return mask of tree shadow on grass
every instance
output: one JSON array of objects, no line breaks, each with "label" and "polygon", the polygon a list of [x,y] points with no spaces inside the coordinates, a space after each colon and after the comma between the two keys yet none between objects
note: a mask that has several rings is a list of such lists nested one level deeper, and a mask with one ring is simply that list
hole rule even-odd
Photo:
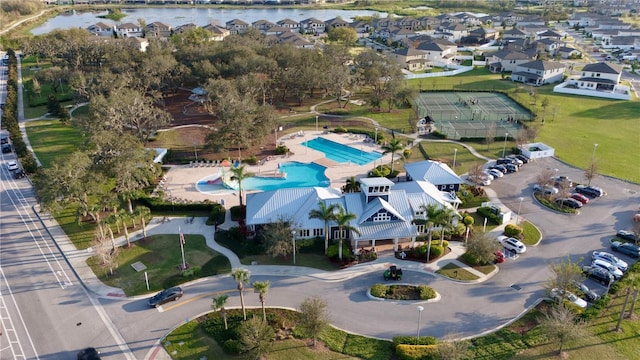
[{"label": "tree shadow on grass", "polygon": [[627,101],[619,101],[608,105],[595,108],[586,109],[586,110],[573,113],[570,115],[577,117],[596,118],[600,120],[623,120],[636,121],[639,113],[640,113],[640,103]]}]

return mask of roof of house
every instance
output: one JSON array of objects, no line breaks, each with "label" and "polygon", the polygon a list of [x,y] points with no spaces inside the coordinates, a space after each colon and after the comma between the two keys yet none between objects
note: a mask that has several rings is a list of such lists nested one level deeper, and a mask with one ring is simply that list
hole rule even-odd
[{"label": "roof of house", "polygon": [[131,23],[123,23],[125,24],[118,25],[117,28],[120,29],[138,29],[142,28],[138,25]]},{"label": "roof of house", "polygon": [[405,172],[414,180],[421,180],[428,181],[435,185],[459,184],[463,183],[462,179],[447,165],[436,161],[426,160],[424,161],[410,163],[405,165]]},{"label": "roof of house", "polygon": [[506,37],[509,35],[513,36],[514,35],[519,35],[521,36],[526,34],[518,28],[513,28],[508,30],[503,31],[503,36]]},{"label": "roof of house", "polygon": [[400,48],[395,50],[394,49],[394,54],[402,56],[413,56],[422,55],[425,53],[424,52],[414,48]]},{"label": "roof of house", "polygon": [[595,63],[585,65],[582,70],[584,72],[594,72],[614,74],[621,74],[622,70],[622,67],[617,65],[605,62],[601,62]]},{"label": "roof of house", "polygon": [[563,53],[580,52],[579,50],[571,47],[566,46],[562,46],[558,48],[558,51]]},{"label": "roof of house", "polygon": [[566,65],[562,63],[558,62],[538,60],[537,60],[529,62],[518,65],[518,67],[520,67],[538,70],[542,70],[544,71],[554,69],[562,69],[566,67]]},{"label": "roof of house", "polygon": [[280,25],[298,25],[299,23],[291,19],[287,18],[277,21],[277,24]]},{"label": "roof of house", "polygon": [[608,79],[601,78],[589,77],[578,78],[579,81],[592,82],[599,83],[610,84],[614,85],[618,82]]},{"label": "roof of house", "polygon": [[555,37],[560,38],[561,36],[560,34],[551,30],[547,30],[537,35],[540,37]]},{"label": "roof of house", "polygon": [[527,60],[531,59],[531,57],[525,53],[520,51],[516,51],[511,49],[504,49],[490,55],[497,58],[498,58],[502,60]]}]

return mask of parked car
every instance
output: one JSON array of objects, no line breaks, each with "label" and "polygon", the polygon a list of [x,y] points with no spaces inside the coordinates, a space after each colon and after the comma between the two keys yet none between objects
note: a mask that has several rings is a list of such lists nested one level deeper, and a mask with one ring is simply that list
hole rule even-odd
[{"label": "parked car", "polygon": [[591,265],[595,267],[598,267],[610,272],[614,277],[617,281],[619,279],[623,276],[623,272],[618,268],[612,264],[602,260],[596,259],[592,261]]},{"label": "parked car", "polygon": [[598,300],[600,297],[596,292],[583,283],[576,281],[572,281],[571,284],[573,286],[581,293],[583,294],[583,298],[589,302],[593,302]]},{"label": "parked car", "polygon": [[534,184],[533,187],[533,191],[536,192],[541,192],[545,195],[553,195],[558,193],[559,191],[558,189],[554,187],[550,187],[546,186],[544,187],[539,184]]},{"label": "parked car", "polygon": [[490,169],[494,169],[503,173],[504,174],[508,173],[507,172],[507,170],[505,166],[501,165],[493,165],[495,166],[491,166]]},{"label": "parked car", "polygon": [[500,178],[504,176],[504,173],[501,171],[497,169],[488,169],[488,172],[495,178]]},{"label": "parked car", "polygon": [[498,165],[502,165],[513,164],[514,162],[514,160],[510,158],[499,158],[496,160],[496,164]]},{"label": "parked car", "polygon": [[82,350],[77,353],[77,360],[99,360],[101,359],[99,355],[101,353],[92,347],[89,347]]},{"label": "parked car", "polygon": [[631,231],[625,230],[619,230],[616,234],[617,237],[621,239],[635,243],[637,239],[635,234]]},{"label": "parked car", "polygon": [[560,300],[568,301],[581,308],[586,308],[588,303],[571,292],[562,290],[562,289],[553,288],[550,293],[551,297],[552,298],[557,301],[562,301]]},{"label": "parked car", "polygon": [[512,160],[512,163],[518,166],[520,166],[524,165],[524,162],[517,157],[517,155],[515,155],[511,154],[513,155],[508,155],[507,158]]},{"label": "parked car", "polygon": [[10,144],[6,143],[7,144],[2,144],[2,153],[10,153],[12,152],[12,148]]},{"label": "parked car", "polygon": [[612,274],[602,268],[590,266],[583,266],[582,269],[583,273],[589,278],[593,279],[601,284],[606,286],[610,286],[615,280]]},{"label": "parked car", "polygon": [[596,251],[592,252],[592,258],[593,260],[598,259],[608,262],[615,266],[623,272],[626,272],[628,269],[628,264],[614,255],[610,253],[601,251]]},{"label": "parked car", "polygon": [[603,196],[604,193],[602,189],[596,187],[590,186],[578,185],[575,187],[575,191],[584,195],[586,195],[592,197],[598,197]]},{"label": "parked car", "polygon": [[16,161],[10,161],[7,163],[7,167],[9,171],[13,171],[19,169],[19,167]]},{"label": "parked car", "polygon": [[521,154],[516,155],[514,156],[525,164],[526,164],[531,160],[525,156]]},{"label": "parked car", "polygon": [[486,176],[480,176],[476,177],[470,176],[468,177],[468,181],[474,184],[482,185],[484,186],[488,186],[491,184],[491,180]]},{"label": "parked car", "polygon": [[572,193],[570,196],[571,198],[581,202],[584,205],[588,203],[589,202],[589,198],[579,193]]},{"label": "parked car", "polygon": [[13,172],[14,179],[20,179],[25,177],[26,175],[22,168],[17,170]]},{"label": "parked car", "polygon": [[495,253],[495,258],[494,263],[503,263],[505,260],[505,256],[503,252],[502,251],[498,251],[496,252]]},{"label": "parked car", "polygon": [[563,184],[568,188],[572,187],[573,185],[573,180],[565,176],[554,176],[556,177],[552,177],[555,186],[558,187],[562,184]]},{"label": "parked car", "polygon": [[493,181],[496,178],[492,175],[494,174],[491,174],[489,170],[483,170],[483,173],[485,177],[489,180]]},{"label": "parked car", "polygon": [[577,209],[582,207],[582,203],[574,199],[570,198],[561,198],[555,200],[555,204],[561,207],[566,207],[574,209]]},{"label": "parked car", "polygon": [[511,237],[503,236],[498,236],[497,240],[500,242],[505,249],[512,251],[518,254],[521,254],[526,252],[526,246],[521,242],[517,239]]},{"label": "parked car", "polygon": [[507,173],[513,173],[518,171],[519,169],[519,167],[517,165],[513,164],[507,164],[503,166],[505,166],[507,170]]},{"label": "parked car", "polygon": [[9,135],[4,134],[0,135],[0,144],[7,144],[9,141],[9,137],[7,136]]},{"label": "parked car", "polygon": [[640,247],[634,244],[630,243],[616,241],[612,241],[611,244],[611,249],[614,251],[622,253],[635,258],[640,258]]},{"label": "parked car", "polygon": [[148,305],[151,307],[157,307],[161,305],[170,301],[175,301],[179,299],[184,295],[183,290],[179,287],[174,287],[163,290],[152,297],[148,301]]}]

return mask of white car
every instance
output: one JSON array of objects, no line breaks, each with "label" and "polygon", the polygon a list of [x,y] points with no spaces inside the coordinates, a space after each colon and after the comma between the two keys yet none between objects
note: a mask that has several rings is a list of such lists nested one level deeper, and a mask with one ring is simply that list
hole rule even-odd
[{"label": "white car", "polygon": [[495,178],[488,170],[484,170],[483,172],[486,178],[486,179],[490,180],[494,180]]},{"label": "white car", "polygon": [[7,165],[7,167],[9,171],[13,171],[19,169],[19,167],[16,161],[9,161]]},{"label": "white car", "polygon": [[533,187],[533,191],[536,192],[541,192],[545,195],[553,195],[558,193],[559,191],[557,188],[553,187],[544,187],[538,184],[534,184]]},{"label": "white car", "polygon": [[521,242],[517,239],[511,237],[503,236],[499,236],[497,239],[502,245],[505,249],[512,251],[518,254],[521,254],[526,252],[526,246]]},{"label": "white car", "polygon": [[581,308],[587,308],[587,302],[576,295],[568,291],[565,293],[562,289],[553,288],[550,294],[552,298],[558,300],[562,299],[568,301]]},{"label": "white car", "polygon": [[591,265],[594,267],[602,268],[612,274],[616,280],[620,279],[623,275],[623,272],[618,268],[612,264],[608,262],[598,259],[594,259],[596,260],[593,260]]},{"label": "white car", "polygon": [[504,172],[503,174],[501,171],[494,169],[488,169],[490,170],[486,170],[495,178],[500,178],[504,176]]},{"label": "white car", "polygon": [[599,259],[607,262],[615,266],[623,272],[626,272],[628,269],[628,264],[611,253],[598,251],[594,251],[592,254],[592,260]]},{"label": "white car", "polygon": [[477,179],[473,177],[469,177],[468,180],[473,183],[485,186],[489,186],[491,184],[491,180],[486,177],[481,177],[477,178]]}]

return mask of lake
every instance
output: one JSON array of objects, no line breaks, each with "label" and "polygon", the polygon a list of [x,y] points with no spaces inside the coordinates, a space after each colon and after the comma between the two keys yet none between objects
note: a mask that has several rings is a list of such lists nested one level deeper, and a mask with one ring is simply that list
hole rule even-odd
[{"label": "lake", "polygon": [[[201,7],[193,8],[166,8],[144,8],[122,9],[123,14],[127,15],[118,23],[138,23],[138,19],[143,19],[148,24],[157,21],[176,27],[184,24],[192,23],[202,27],[212,22],[223,26],[228,20],[239,19],[250,24],[258,20],[267,20],[275,23],[280,20],[287,18],[298,21],[313,17],[325,21],[339,16],[346,21],[352,21],[354,16],[370,16],[378,13],[380,17],[386,17],[387,14],[373,11],[361,10],[356,11],[350,10],[318,9],[270,8],[250,8],[238,9]],[[107,12],[82,12],[70,11],[50,19],[42,25],[35,28],[30,32],[35,35],[41,35],[57,29],[85,28],[98,22],[116,25],[114,21],[97,17]]]}]

